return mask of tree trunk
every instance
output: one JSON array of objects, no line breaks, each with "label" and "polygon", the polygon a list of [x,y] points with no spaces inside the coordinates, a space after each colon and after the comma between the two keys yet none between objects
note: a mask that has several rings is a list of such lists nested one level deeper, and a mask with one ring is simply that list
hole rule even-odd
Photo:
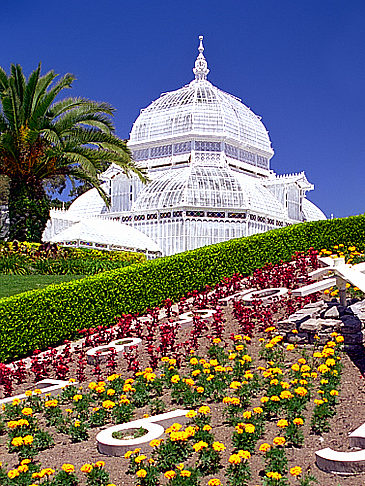
[{"label": "tree trunk", "polygon": [[9,240],[27,241],[34,242],[41,242],[43,232],[49,218],[50,210],[50,201],[43,187],[42,181],[37,180],[34,176],[30,176],[27,180],[21,180],[11,179],[9,191],[9,216],[10,224],[8,236]]}]

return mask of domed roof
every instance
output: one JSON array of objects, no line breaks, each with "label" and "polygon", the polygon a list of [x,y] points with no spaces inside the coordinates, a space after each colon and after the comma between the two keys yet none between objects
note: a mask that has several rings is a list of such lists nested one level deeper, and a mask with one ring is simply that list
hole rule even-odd
[{"label": "domed roof", "polygon": [[95,218],[91,218],[82,220],[57,234],[50,239],[51,242],[67,242],[80,240],[94,243],[121,247],[133,250],[145,250],[155,252],[159,252],[160,248],[154,241],[145,234],[130,226],[114,221]]},{"label": "domed roof", "polygon": [[255,183],[250,177],[232,170],[227,166],[191,165],[182,169],[175,169],[168,171],[151,182],[140,192],[131,210],[149,210],[178,207],[186,207],[206,208],[251,210],[271,215],[278,218],[285,218],[284,208],[271,192],[259,183]]},{"label": "domed roof", "polygon": [[312,202],[306,198],[303,198],[302,205],[302,209],[304,216],[305,221],[312,221],[325,220],[327,219],[324,213]]},{"label": "domed roof", "polygon": [[[82,217],[86,217],[101,214],[107,211],[107,208],[105,202],[99,194],[96,188],[92,188],[76,198],[70,206],[68,210],[68,214]],[[107,184],[102,184],[101,187],[105,192],[108,188]]]},{"label": "domed roof", "polygon": [[178,90],[166,93],[142,110],[132,128],[129,144],[130,148],[145,143],[167,141],[172,138],[190,139],[193,135],[213,137],[235,142],[264,154],[270,158],[273,154],[268,133],[260,118],[237,98],[221,90],[210,83],[206,78],[209,71],[203,54],[202,35],[200,39],[199,54],[194,67],[195,80]]}]

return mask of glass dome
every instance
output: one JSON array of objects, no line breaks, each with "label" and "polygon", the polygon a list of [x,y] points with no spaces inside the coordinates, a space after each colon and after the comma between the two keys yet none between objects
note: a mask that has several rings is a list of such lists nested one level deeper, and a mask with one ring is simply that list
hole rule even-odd
[{"label": "glass dome", "polygon": [[193,71],[195,75],[195,80],[180,89],[163,94],[140,113],[131,130],[129,145],[132,150],[143,144],[154,144],[158,142],[167,142],[172,139],[191,140],[196,136],[205,137],[209,141],[212,137],[217,140],[227,141],[270,158],[274,156],[267,130],[259,117],[255,114],[237,98],[221,90],[213,85],[206,79],[209,71],[206,60],[203,55],[202,36],[201,36],[198,56]]},{"label": "glass dome", "polygon": [[303,198],[302,203],[302,209],[305,221],[312,221],[323,220],[327,219],[324,213],[312,202],[306,198]]},{"label": "glass dome", "polygon": [[[82,217],[86,217],[90,216],[97,215],[107,212],[107,208],[105,203],[99,194],[96,188],[92,188],[75,199],[75,200],[70,206],[68,210],[68,214]],[[108,185],[104,183],[100,187],[107,193]]]},{"label": "glass dome", "polygon": [[280,203],[269,190],[259,184],[255,184],[252,179],[245,175],[232,170],[227,166],[220,167],[216,166],[191,165],[185,168],[171,170],[149,183],[139,194],[133,206],[132,211],[161,209],[165,208],[180,207],[212,208],[221,209],[245,209],[272,215],[272,217],[285,218],[285,211]]}]

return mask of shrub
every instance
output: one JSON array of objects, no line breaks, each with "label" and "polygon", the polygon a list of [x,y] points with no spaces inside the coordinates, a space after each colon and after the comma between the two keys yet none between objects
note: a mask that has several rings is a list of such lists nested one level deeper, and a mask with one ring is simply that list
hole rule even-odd
[{"label": "shrub", "polygon": [[75,281],[28,292],[0,300],[0,360],[5,361],[20,357],[38,348],[44,349],[74,335],[78,329],[112,324],[116,315],[141,312],[160,304],[167,298],[175,300],[195,289],[200,290],[236,273],[247,275],[268,262],[277,263],[283,260],[288,260],[297,251],[305,251],[312,247],[319,249],[342,243],[346,245],[354,245],[360,250],[364,249],[365,215],[346,218],[305,223],[229,241],[119,269]]},{"label": "shrub", "polygon": [[15,241],[13,242],[0,242],[0,274],[18,274],[22,275],[31,274],[53,274],[62,275],[66,274],[87,275],[93,275],[101,272],[123,267],[135,263],[147,261],[145,255],[140,253],[120,251],[106,251],[84,248],[79,248],[59,247],[55,244],[46,243],[42,244],[25,242],[20,243]]}]

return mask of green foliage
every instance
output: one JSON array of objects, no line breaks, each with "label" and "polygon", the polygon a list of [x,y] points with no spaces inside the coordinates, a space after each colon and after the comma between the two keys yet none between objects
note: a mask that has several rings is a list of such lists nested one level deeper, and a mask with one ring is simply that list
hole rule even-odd
[{"label": "green foliage", "polygon": [[229,241],[183,253],[107,272],[80,280],[25,293],[0,300],[0,330],[2,337],[0,344],[0,361],[6,361],[22,356],[37,348],[44,349],[65,339],[73,337],[78,329],[113,324],[115,316],[124,313],[144,312],[148,308],[161,304],[167,298],[176,300],[190,291],[217,283],[223,278],[238,273],[248,275],[268,262],[277,263],[281,260],[288,260],[297,251],[304,251],[312,247],[319,249],[342,243],[346,245],[354,245],[360,250],[364,249],[365,215],[340,219],[304,223],[248,237]]},{"label": "green foliage", "polygon": [[28,275],[32,274],[49,275],[64,275],[68,274],[77,275],[92,275],[106,271],[126,266],[132,263],[145,262],[146,258],[143,254],[139,253],[120,251],[106,251],[84,248],[68,248],[58,247],[54,244],[43,244],[13,241],[15,242],[0,242],[0,274],[15,275]]}]

